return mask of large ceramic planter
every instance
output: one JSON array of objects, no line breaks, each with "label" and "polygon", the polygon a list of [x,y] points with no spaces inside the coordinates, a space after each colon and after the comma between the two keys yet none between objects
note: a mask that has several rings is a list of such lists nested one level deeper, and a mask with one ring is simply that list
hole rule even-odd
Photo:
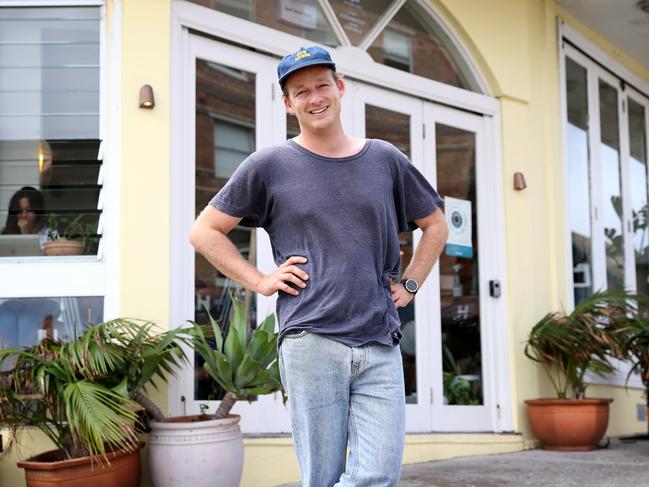
[{"label": "large ceramic planter", "polygon": [[567,451],[585,451],[595,449],[606,431],[608,424],[610,403],[614,400],[606,398],[607,399],[548,399],[526,400],[530,423],[533,431],[546,450]]},{"label": "large ceramic planter", "polygon": [[111,487],[115,486],[124,487],[140,487],[140,462],[139,449],[143,447],[141,445],[133,452],[122,451],[108,454],[109,465],[102,459],[87,457],[68,460],[64,460],[60,450],[49,451],[18,463],[18,467],[25,469],[26,487]]},{"label": "large ceramic planter", "polygon": [[151,422],[152,430],[149,437],[149,464],[152,479],[155,487],[239,487],[243,465],[243,445],[242,436],[239,426],[240,416],[231,415],[224,419],[201,421],[195,416],[171,418],[165,422]]}]

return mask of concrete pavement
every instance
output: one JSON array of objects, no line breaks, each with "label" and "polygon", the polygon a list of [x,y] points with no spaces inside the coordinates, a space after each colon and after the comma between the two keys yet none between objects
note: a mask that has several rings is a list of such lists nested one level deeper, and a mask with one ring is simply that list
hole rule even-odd
[{"label": "concrete pavement", "polygon": [[[649,487],[649,441],[622,442],[614,438],[608,448],[587,452],[552,452],[541,450],[532,450],[508,454],[461,458],[407,465],[403,466],[399,487],[497,487],[504,486],[537,487],[545,486],[560,487]],[[298,483],[285,487],[299,487]]]}]

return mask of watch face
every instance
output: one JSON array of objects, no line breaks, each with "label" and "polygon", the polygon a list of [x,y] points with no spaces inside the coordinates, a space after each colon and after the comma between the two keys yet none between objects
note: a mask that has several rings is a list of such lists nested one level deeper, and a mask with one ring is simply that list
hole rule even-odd
[{"label": "watch face", "polygon": [[418,290],[418,286],[417,282],[412,279],[407,279],[404,284],[406,288],[409,292],[414,293]]}]

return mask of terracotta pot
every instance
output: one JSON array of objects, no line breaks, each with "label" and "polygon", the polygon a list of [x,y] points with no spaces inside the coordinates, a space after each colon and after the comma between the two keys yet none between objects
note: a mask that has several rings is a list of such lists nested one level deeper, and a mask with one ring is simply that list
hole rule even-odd
[{"label": "terracotta pot", "polygon": [[529,420],[533,431],[546,450],[567,451],[585,451],[595,449],[606,431],[608,424],[610,403],[614,400],[609,398],[603,399],[547,399],[527,400]]},{"label": "terracotta pot", "polygon": [[46,256],[60,256],[83,255],[84,251],[84,243],[80,240],[57,240],[49,241],[43,244],[43,251]]},{"label": "terracotta pot", "polygon": [[152,481],[155,487],[201,487],[205,486],[220,487],[239,487],[243,465],[243,445],[242,436],[239,426],[240,416],[231,415],[223,419],[202,421],[198,416],[191,416],[171,418],[165,422],[150,422],[152,430],[149,437],[149,464]]},{"label": "terracotta pot", "polygon": [[102,459],[87,457],[65,460],[60,450],[48,451],[24,461],[18,462],[18,467],[25,469],[26,487],[111,487],[115,486],[126,487],[140,487],[140,461],[139,450],[144,445],[140,444],[136,450],[131,452],[123,451],[108,454],[109,465]]}]

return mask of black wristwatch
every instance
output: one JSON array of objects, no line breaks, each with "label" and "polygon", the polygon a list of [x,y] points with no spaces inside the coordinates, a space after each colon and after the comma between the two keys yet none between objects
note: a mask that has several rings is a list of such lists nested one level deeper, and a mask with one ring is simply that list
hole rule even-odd
[{"label": "black wristwatch", "polygon": [[416,294],[419,289],[419,285],[417,281],[413,279],[404,277],[401,281],[401,282],[407,291],[414,295]]}]

